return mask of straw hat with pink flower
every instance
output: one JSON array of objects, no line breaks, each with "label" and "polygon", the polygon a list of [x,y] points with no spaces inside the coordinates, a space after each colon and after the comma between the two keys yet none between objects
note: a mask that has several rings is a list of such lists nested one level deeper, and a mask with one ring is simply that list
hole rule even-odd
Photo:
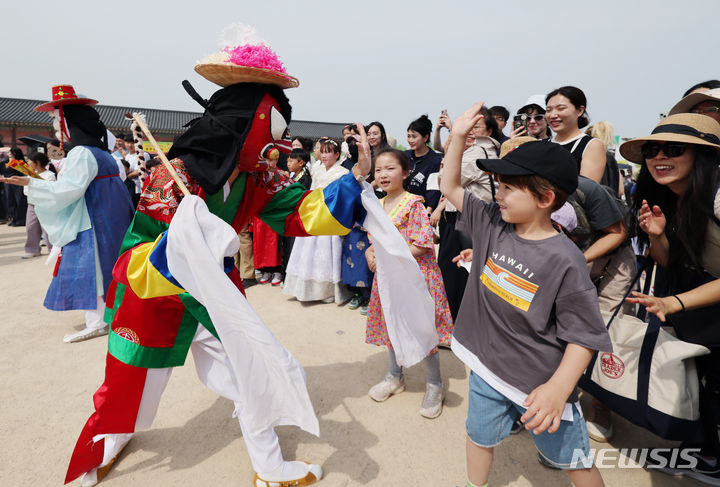
[{"label": "straw hat with pink flower", "polygon": [[196,64],[195,71],[208,80],[223,87],[238,83],[250,82],[270,84],[279,86],[284,89],[298,87],[300,83],[298,79],[288,74],[284,65],[279,59],[276,53],[261,39],[255,34],[255,29],[237,22],[224,30],[220,42],[220,51],[207,56]]}]

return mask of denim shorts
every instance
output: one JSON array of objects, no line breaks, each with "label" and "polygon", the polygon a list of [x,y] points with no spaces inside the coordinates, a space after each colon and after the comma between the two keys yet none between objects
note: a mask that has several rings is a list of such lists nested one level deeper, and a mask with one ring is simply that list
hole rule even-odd
[{"label": "denim shorts", "polygon": [[[475,373],[471,372],[469,382],[469,395],[468,416],[466,422],[466,431],[471,441],[479,446],[488,448],[496,446],[509,435],[514,421],[520,418],[526,409],[512,402],[494,389]],[[539,436],[528,430],[540,454],[550,463],[559,469],[582,469],[591,467],[593,463],[590,454],[589,439],[586,424],[573,404],[573,422],[562,420],[559,429],[554,433],[543,432]]]}]

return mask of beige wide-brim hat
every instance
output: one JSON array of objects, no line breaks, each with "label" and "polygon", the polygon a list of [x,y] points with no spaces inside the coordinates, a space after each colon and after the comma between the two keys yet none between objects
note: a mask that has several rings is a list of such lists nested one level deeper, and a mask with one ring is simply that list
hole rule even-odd
[{"label": "beige wide-brim hat", "polygon": [[200,63],[195,66],[195,71],[202,76],[210,81],[223,87],[226,87],[238,83],[260,83],[276,85],[284,89],[299,87],[299,80],[292,76],[280,72],[262,68],[243,66],[230,63]]},{"label": "beige wide-brim hat", "polygon": [[645,161],[641,153],[642,146],[648,141],[669,142],[677,142],[714,147],[720,157],[720,124],[712,118],[704,115],[689,113],[679,113],[668,117],[661,120],[653,131],[651,135],[630,140],[620,145],[619,149],[622,156],[629,161],[643,165]]},{"label": "beige wide-brim hat", "polygon": [[720,102],[720,88],[716,88],[702,93],[692,93],[685,97],[680,101],[669,111],[669,115],[672,115],[680,113],[689,113],[692,109],[694,107],[700,103],[710,100],[711,101]]}]

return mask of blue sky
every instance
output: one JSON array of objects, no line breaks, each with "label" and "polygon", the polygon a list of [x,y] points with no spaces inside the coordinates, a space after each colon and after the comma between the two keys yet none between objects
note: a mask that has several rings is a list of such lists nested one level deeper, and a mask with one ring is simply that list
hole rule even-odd
[{"label": "blue sky", "polygon": [[181,81],[188,78],[205,98],[217,88],[192,71],[196,61],[218,49],[217,41],[223,28],[236,21],[251,24],[283,60],[289,72],[300,79],[301,87],[287,91],[294,109],[294,118],[335,122],[380,120],[404,144],[407,123],[426,112],[434,121],[444,107],[454,117],[476,100],[505,105],[514,112],[528,96],[571,83],[583,89],[588,97],[588,111],[593,121],[608,120],[615,125],[618,136],[637,136],[649,133],[662,111],[667,111],[690,85],[709,78],[720,78],[717,62],[718,40],[714,25],[720,17],[720,3],[714,0],[596,1],[443,1],[290,2],[278,1],[146,1],[138,8],[127,2],[65,1],[25,1],[23,10],[3,11],[4,36],[2,96],[48,99],[52,84],[72,83],[77,91],[107,104],[186,110],[200,109],[182,90]]}]

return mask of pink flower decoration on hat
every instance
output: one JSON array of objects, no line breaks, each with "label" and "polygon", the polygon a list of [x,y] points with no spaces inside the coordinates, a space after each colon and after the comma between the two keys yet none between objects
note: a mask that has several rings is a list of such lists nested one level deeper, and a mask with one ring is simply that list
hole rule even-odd
[{"label": "pink flower decoration on hat", "polygon": [[276,54],[270,48],[265,45],[241,45],[233,48],[229,46],[222,50],[229,55],[228,62],[241,66],[260,68],[282,73],[287,74],[286,69]]}]

